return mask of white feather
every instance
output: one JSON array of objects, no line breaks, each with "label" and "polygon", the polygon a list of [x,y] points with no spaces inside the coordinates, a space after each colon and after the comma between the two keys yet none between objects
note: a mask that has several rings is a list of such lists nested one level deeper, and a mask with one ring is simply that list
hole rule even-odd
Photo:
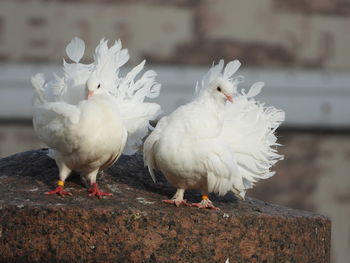
[{"label": "white feather", "polygon": [[145,166],[148,166],[148,169],[152,178],[155,183],[156,179],[153,170],[158,169],[156,165],[155,157],[155,153],[156,149],[155,148],[157,143],[160,138],[161,134],[163,130],[166,126],[168,121],[168,117],[163,117],[158,122],[156,127],[152,132],[147,138],[143,146],[143,150],[144,162]]},{"label": "white feather", "polygon": [[234,60],[234,61],[229,62],[226,66],[223,74],[224,78],[228,79],[238,70],[241,65],[241,64],[238,60]]},{"label": "white feather", "polygon": [[[222,59],[218,64],[213,66],[204,77],[200,85],[197,82],[196,89],[197,97],[191,103],[181,106],[168,116],[160,121],[152,133],[146,140],[144,146],[144,157],[145,163],[149,168],[152,178],[154,178],[153,169],[161,171],[170,182],[178,189],[198,189],[203,193],[212,192],[223,195],[230,191],[234,192],[239,198],[244,198],[247,189],[251,188],[258,180],[268,178],[274,174],[270,171],[271,166],[283,157],[276,152],[275,147],[278,146],[274,132],[284,119],[284,112],[271,106],[266,107],[252,98],[259,94],[264,84],[260,82],[254,84],[247,94],[237,92],[237,84],[243,79],[232,76],[242,64],[237,60],[229,62],[225,68]],[[227,96],[233,94],[233,103],[224,104]],[[175,195],[174,200],[181,201],[179,197]]]},{"label": "white feather", "polygon": [[66,49],[66,53],[69,58],[76,63],[80,63],[79,62],[83,56],[85,51],[85,45],[84,41],[79,38],[75,37],[74,37],[72,41],[67,45]]},{"label": "white feather", "polygon": [[37,74],[31,78],[31,82],[36,91],[36,95],[34,103],[37,104],[42,104],[45,102],[44,93],[44,87],[45,79],[43,74],[39,73]]},{"label": "white feather", "polygon": [[[143,103],[145,97],[156,97],[159,93],[159,86],[155,81],[156,72],[150,71],[145,73],[141,79],[135,81],[135,77],[144,66],[144,62],[127,75],[128,79],[127,83],[123,83],[123,79],[118,76],[119,70],[129,59],[128,51],[122,48],[120,40],[114,42],[112,46],[108,48],[108,41],[102,39],[95,50],[93,63],[89,64],[78,63],[84,54],[85,46],[84,42],[76,37],[66,46],[66,53],[73,63],[68,63],[63,59],[63,76],[56,75],[47,82],[42,74],[35,75],[31,80],[36,92],[36,97],[34,101],[34,108],[33,121],[36,132],[41,140],[51,147],[50,156],[54,158],[60,170],[60,179],[64,180],[67,175],[64,171],[72,169],[86,173],[93,184],[98,171],[112,165],[119,157],[126,146],[128,134],[130,138],[128,144],[133,151],[142,143],[142,139],[148,132],[149,120],[154,118],[160,110],[159,105],[154,103]],[[87,100],[87,87],[92,85],[94,89],[94,95]],[[97,83],[95,88],[91,83]]]},{"label": "white feather", "polygon": [[264,85],[264,82],[257,82],[253,84],[249,90],[249,91],[246,95],[247,98],[251,98],[256,96],[256,95],[260,94],[261,91]]},{"label": "white feather", "polygon": [[124,78],[120,78],[118,89],[116,90],[115,95],[118,102],[118,106],[129,134],[129,138],[127,144],[124,154],[132,154],[140,147],[143,142],[142,140],[148,133],[149,120],[155,119],[160,113],[160,106],[155,103],[147,103],[143,101],[147,98],[156,98],[159,94],[161,85],[155,82],[156,72],[152,71],[153,70],[146,71],[140,79],[136,80],[137,75],[141,72],[145,64],[145,60],[130,71]]},{"label": "white feather", "polygon": [[210,77],[209,82],[211,82],[219,77],[219,74],[220,76],[224,66],[224,60],[221,59],[218,64],[213,66],[210,71]]}]

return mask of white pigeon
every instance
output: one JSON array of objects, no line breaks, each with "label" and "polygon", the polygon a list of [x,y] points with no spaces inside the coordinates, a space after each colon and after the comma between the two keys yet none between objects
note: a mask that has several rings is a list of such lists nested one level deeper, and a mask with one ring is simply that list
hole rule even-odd
[{"label": "white pigeon", "polygon": [[[260,82],[254,84],[246,95],[245,90],[237,91],[237,85],[242,80],[240,76],[232,78],[233,74],[237,71],[241,64],[238,60],[230,61],[224,69],[224,63],[222,59],[218,64],[212,67],[203,79],[201,84],[196,86],[196,98],[191,102],[178,108],[168,116],[163,117],[144,143],[144,160],[154,181],[153,170],[161,171],[170,183],[178,189],[172,200],[164,200],[164,202],[178,205],[190,205],[199,207],[217,209],[208,198],[208,193],[214,192],[223,195],[230,191],[243,200],[247,189],[252,188],[256,181],[271,177],[270,167],[284,157],[277,153],[275,148],[277,139],[274,133],[276,129],[284,119],[284,112],[273,107],[266,107],[252,98],[259,93],[264,84]],[[189,204],[183,198],[186,189],[196,189],[201,191],[203,200],[199,203]]]},{"label": "white pigeon", "polygon": [[146,71],[140,79],[135,80],[136,75],[144,68],[145,60],[134,68],[124,77],[118,77],[119,70],[129,59],[128,51],[122,48],[120,40],[116,41],[109,49],[107,40],[102,39],[95,50],[93,64],[83,64],[79,62],[83,56],[85,49],[85,44],[81,39],[75,38],[66,46],[66,52],[72,63],[64,62],[63,69],[64,73],[62,77],[55,75],[53,80],[45,81],[43,74],[38,74],[32,77],[32,84],[37,92],[34,102],[33,124],[38,137],[50,147],[50,156],[54,158],[59,169],[59,181],[56,189],[46,194],[70,195],[70,193],[63,191],[64,183],[72,170],[84,173],[91,183],[90,195],[99,197],[112,194],[102,192],[97,188],[96,179],[98,172],[112,165],[120,156],[124,152],[131,154],[135,152],[142,142],[142,138],[148,133],[149,120],[155,118],[160,112],[160,106],[155,103],[144,103],[146,97],[153,98],[159,96],[160,84],[155,82],[156,73],[152,71]]}]

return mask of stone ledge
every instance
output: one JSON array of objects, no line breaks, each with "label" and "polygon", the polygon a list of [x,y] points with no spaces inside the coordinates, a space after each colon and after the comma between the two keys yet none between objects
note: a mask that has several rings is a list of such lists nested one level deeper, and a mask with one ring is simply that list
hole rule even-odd
[{"label": "stone ledge", "polygon": [[[102,190],[113,192],[115,196],[101,200],[88,198],[86,188],[77,174],[73,174],[66,183],[66,188],[73,193],[73,197],[60,198],[56,196],[46,196],[42,193],[53,188],[57,177],[57,169],[53,160],[46,156],[46,149],[17,154],[0,160],[0,262],[224,262],[228,258],[233,262],[330,262],[330,220],[322,215],[290,209],[248,198],[244,201],[239,201],[229,194],[224,198],[213,197],[213,201],[221,208],[220,212],[185,207],[177,208],[161,203],[160,200],[171,197],[174,191],[161,176],[157,176],[159,182],[154,185],[143,165],[142,156],[123,157],[111,168],[97,179]],[[185,197],[191,201],[199,201],[199,193],[189,192]]]}]

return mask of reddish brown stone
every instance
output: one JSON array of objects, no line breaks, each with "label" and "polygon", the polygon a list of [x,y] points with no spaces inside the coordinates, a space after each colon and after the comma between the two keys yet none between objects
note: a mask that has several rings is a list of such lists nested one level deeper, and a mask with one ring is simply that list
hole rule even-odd
[{"label": "reddish brown stone", "polygon": [[[212,197],[214,203],[222,209],[218,212],[188,207],[178,208],[161,203],[161,199],[168,198],[174,193],[174,189],[167,184],[161,176],[157,176],[159,182],[154,184],[143,166],[142,157],[138,155],[121,158],[118,163],[98,178],[102,190],[113,192],[115,196],[101,200],[87,197],[86,189],[77,174],[72,174],[65,187],[75,195],[63,199],[56,196],[44,196],[44,192],[52,189],[57,178],[57,169],[54,161],[48,158],[46,149],[17,154],[0,160],[0,262],[195,262],[224,262],[228,258],[233,262],[329,262],[330,248],[330,221],[325,217],[317,214],[281,207],[249,198],[240,202],[231,195],[222,198]],[[190,201],[198,201],[199,193],[189,192],[185,197]]]}]

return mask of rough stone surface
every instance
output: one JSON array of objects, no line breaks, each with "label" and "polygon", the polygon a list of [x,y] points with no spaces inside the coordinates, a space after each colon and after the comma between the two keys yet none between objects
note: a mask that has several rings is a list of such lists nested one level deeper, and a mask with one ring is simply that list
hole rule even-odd
[{"label": "rough stone surface", "polygon": [[[175,190],[158,175],[158,184],[153,183],[143,165],[141,156],[121,157],[117,164],[105,172],[98,180],[102,190],[113,192],[115,196],[101,200],[88,198],[86,188],[77,174],[73,174],[66,183],[66,189],[74,193],[73,197],[60,198],[56,196],[46,196],[42,193],[53,188],[57,177],[57,169],[53,160],[46,156],[47,149],[17,154],[0,160],[0,262],[195,262],[224,262],[228,258],[233,262],[329,262],[330,252],[330,221],[325,217],[317,214],[285,208],[248,198],[244,201],[239,201],[231,195],[221,198],[213,196],[212,200],[222,209],[218,212],[187,207],[177,208],[161,203],[160,200],[171,197]],[[199,193],[189,192],[185,197],[190,201],[199,201]]]}]

